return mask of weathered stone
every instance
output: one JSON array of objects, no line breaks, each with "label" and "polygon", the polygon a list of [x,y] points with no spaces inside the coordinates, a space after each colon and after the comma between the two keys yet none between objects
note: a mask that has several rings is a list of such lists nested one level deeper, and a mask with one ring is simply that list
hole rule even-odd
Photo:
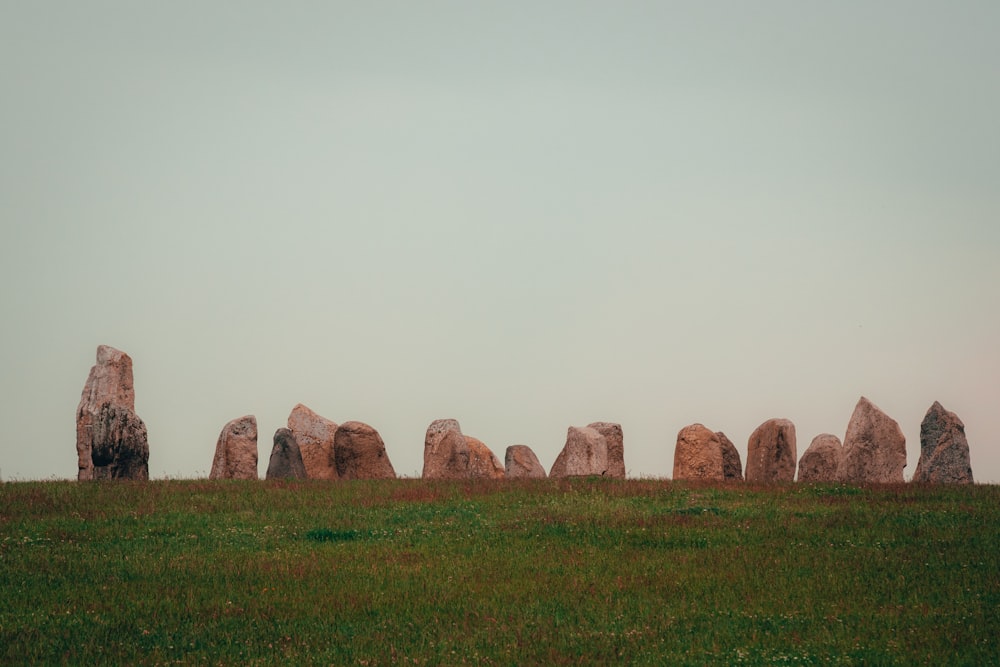
[{"label": "weathered stone", "polygon": [[334,452],[338,477],[342,480],[361,479],[389,479],[397,477],[387,454],[383,440],[377,431],[369,425],[354,421],[350,421],[338,426],[335,435]]},{"label": "weathered stone", "polygon": [[493,452],[481,441],[473,437],[465,436],[469,453],[469,476],[473,478],[502,479],[505,475],[505,469]]},{"label": "weathered stone", "polygon": [[265,479],[280,479],[285,478],[306,479],[306,472],[298,445],[292,430],[285,428],[280,428],[274,433],[273,446]]},{"label": "weathered stone", "polygon": [[801,482],[832,482],[837,481],[843,453],[842,443],[837,436],[830,434],[820,434],[814,438],[807,449],[799,460],[797,478]]},{"label": "weathered stone", "polygon": [[735,446],[725,434],[721,431],[715,433],[720,441],[720,445],[723,461],[723,476],[725,480],[743,480],[743,472],[741,458],[739,453]]},{"label": "weathered stone", "polygon": [[294,435],[300,451],[307,477],[317,479],[337,479],[334,449],[334,438],[338,425],[316,413],[302,404],[298,404],[293,409],[288,418],[287,426]]},{"label": "weathered stone", "polygon": [[761,424],[751,435],[748,442],[748,453],[746,469],[746,482],[773,482],[794,481],[797,460],[795,427],[793,423],[786,419],[770,419]]},{"label": "weathered stone", "polygon": [[905,437],[897,422],[889,417],[865,397],[861,397],[851,417],[843,444],[843,455],[837,477],[842,481],[854,483],[870,482],[883,483],[903,483],[903,470],[906,465]]},{"label": "weathered stone", "polygon": [[460,479],[469,477],[470,455],[468,445],[457,420],[453,419],[438,419],[429,425],[425,435],[424,464],[422,474],[423,479]]},{"label": "weathered stone", "polygon": [[608,468],[608,446],[605,437],[596,429],[588,427],[569,427],[565,445],[557,457],[549,473],[550,478],[578,476],[604,475]]},{"label": "weathered stone", "polygon": [[605,438],[607,445],[607,467],[606,476],[621,479],[626,478],[626,470],[624,460],[623,431],[620,424],[607,422],[595,422],[587,426],[596,430]]},{"label": "weathered stone", "polygon": [[946,410],[939,402],[935,401],[926,414],[922,422],[920,434],[921,444],[921,453],[913,479],[914,482],[955,483],[970,484],[974,481],[971,467],[969,448],[964,429],[964,424],[955,413]]},{"label": "weathered stone", "polygon": [[725,480],[721,442],[717,434],[701,424],[693,424],[680,430],[677,437],[674,455],[673,472],[673,480]]},{"label": "weathered stone", "polygon": [[76,415],[77,428],[78,480],[103,479],[124,479],[147,480],[149,450],[146,426],[134,411],[134,390],[131,358],[125,353],[109,346],[102,345],[97,348],[96,363],[91,369],[83,391]]},{"label": "weathered stone", "polygon": [[210,479],[258,479],[257,421],[253,415],[247,415],[227,423],[220,433],[210,474]]},{"label": "weathered stone", "polygon": [[546,471],[531,448],[526,445],[512,445],[507,448],[505,455],[505,465],[506,477],[511,479],[518,478],[546,478]]}]

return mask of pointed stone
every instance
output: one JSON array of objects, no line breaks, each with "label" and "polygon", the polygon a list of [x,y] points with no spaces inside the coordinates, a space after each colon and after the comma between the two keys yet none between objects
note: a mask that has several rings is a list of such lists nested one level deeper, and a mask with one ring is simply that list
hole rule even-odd
[{"label": "pointed stone", "polygon": [[391,479],[397,477],[387,454],[383,440],[374,428],[361,422],[349,421],[339,426],[335,434],[334,452],[338,477],[342,480],[363,479]]},{"label": "pointed stone", "polygon": [[701,424],[694,424],[683,428],[678,433],[674,453],[673,480],[716,480],[720,481],[724,479],[724,467],[721,442],[717,434]]},{"label": "pointed stone", "polygon": [[797,479],[801,482],[835,482],[838,478],[838,473],[843,456],[843,447],[839,438],[831,434],[820,434],[814,438],[807,449],[799,460]]},{"label": "pointed stone", "polygon": [[861,396],[849,423],[843,445],[843,456],[838,473],[838,480],[854,483],[872,482],[877,483],[902,483],[906,459],[905,437],[897,422],[891,418],[866,398]]},{"label": "pointed stone", "polygon": [[748,453],[746,469],[746,481],[767,483],[774,482],[791,482],[794,478],[797,460],[795,427],[793,423],[786,419],[770,419],[761,424],[750,436],[748,444]]},{"label": "pointed stone", "polygon": [[939,402],[935,401],[926,414],[922,422],[920,434],[921,452],[913,481],[920,482],[969,484],[974,483],[970,460],[969,447],[962,422],[955,413],[946,410]]},{"label": "pointed stone", "polygon": [[607,442],[603,435],[595,429],[587,427],[582,428],[574,427],[569,427],[565,444],[549,472],[549,478],[563,477],[604,475],[608,468],[608,449]]},{"label": "pointed stone", "polygon": [[300,451],[307,477],[315,479],[337,479],[334,449],[334,438],[338,425],[316,413],[302,404],[297,404],[289,415],[287,425],[294,435]]},{"label": "pointed stone", "polygon": [[626,478],[626,470],[624,460],[623,431],[620,424],[607,422],[595,422],[587,426],[596,430],[603,435],[607,443],[608,457],[606,476],[621,479]]},{"label": "pointed stone", "polygon": [[488,479],[502,479],[505,475],[505,469],[493,452],[481,440],[465,435],[469,454],[469,476],[473,478]]},{"label": "pointed stone", "polygon": [[147,480],[149,449],[146,425],[135,413],[132,360],[126,353],[109,346],[102,345],[97,348],[96,364],[92,367],[83,390],[76,417],[77,427],[78,479],[124,479]]},{"label": "pointed stone", "polygon": [[720,446],[723,460],[723,476],[726,481],[743,481],[743,470],[740,455],[734,444],[730,440],[723,432],[720,431],[715,433],[720,442]]},{"label": "pointed stone", "polygon": [[258,479],[257,421],[254,415],[247,415],[228,422],[221,431],[217,444],[209,479]]},{"label": "pointed stone", "polygon": [[505,455],[505,471],[506,477],[511,479],[520,478],[528,478],[543,479],[547,477],[546,471],[531,448],[526,445],[512,445],[507,448]]},{"label": "pointed stone", "polygon": [[470,457],[468,445],[457,420],[453,419],[438,419],[430,424],[425,435],[424,464],[422,474],[423,479],[461,479],[468,478]]},{"label": "pointed stone", "polygon": [[285,428],[280,428],[274,433],[273,446],[265,479],[281,479],[285,478],[300,479],[306,479],[306,472],[298,445],[292,430]]}]

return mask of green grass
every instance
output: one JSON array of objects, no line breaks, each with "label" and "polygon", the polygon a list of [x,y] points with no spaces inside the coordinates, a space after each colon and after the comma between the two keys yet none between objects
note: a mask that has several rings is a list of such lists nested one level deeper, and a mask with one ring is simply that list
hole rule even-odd
[{"label": "green grass", "polygon": [[977,486],[699,485],[657,480],[576,479],[523,482],[256,482],[162,481],[143,483],[9,483],[0,485],[0,664],[694,664],[983,665],[1000,663],[1000,486]]}]

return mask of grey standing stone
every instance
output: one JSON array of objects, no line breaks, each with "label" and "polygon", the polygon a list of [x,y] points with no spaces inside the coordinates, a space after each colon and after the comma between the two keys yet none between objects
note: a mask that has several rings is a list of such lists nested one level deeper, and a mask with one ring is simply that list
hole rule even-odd
[{"label": "grey standing stone", "polygon": [[280,428],[274,433],[273,446],[265,479],[281,479],[286,478],[303,479],[307,476],[298,444],[292,431],[286,428]]},{"label": "grey standing stone", "polygon": [[608,468],[608,446],[605,437],[595,429],[587,427],[569,427],[565,444],[549,472],[549,478],[577,476],[587,476],[604,475]]},{"label": "grey standing stone", "polygon": [[955,413],[946,410],[939,402],[935,401],[926,413],[921,425],[920,437],[921,441],[921,455],[913,478],[915,482],[970,484],[974,482],[971,466],[969,447],[962,422]]}]

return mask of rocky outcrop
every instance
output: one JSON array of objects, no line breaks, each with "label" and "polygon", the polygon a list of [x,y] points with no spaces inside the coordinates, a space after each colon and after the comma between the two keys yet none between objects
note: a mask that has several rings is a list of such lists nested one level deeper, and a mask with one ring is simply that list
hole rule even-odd
[{"label": "rocky outcrop", "polygon": [[724,467],[721,442],[717,434],[701,424],[694,424],[681,429],[678,434],[675,447],[673,469],[673,480],[724,480]]},{"label": "rocky outcrop", "polygon": [[227,423],[220,433],[210,474],[210,479],[258,479],[257,421],[253,415],[247,415]]},{"label": "rocky outcrop", "polygon": [[625,479],[626,473],[624,460],[623,431],[620,424],[607,422],[595,422],[587,426],[596,430],[604,437],[607,444],[607,469],[605,476],[621,479]]},{"label": "rocky outcrop", "polygon": [[481,441],[475,438],[466,436],[466,441],[469,452],[469,476],[473,478],[488,479],[502,479],[505,475],[505,469],[493,452]]},{"label": "rocky outcrop", "polygon": [[149,450],[146,426],[135,412],[132,360],[126,353],[109,346],[102,345],[97,348],[96,363],[91,369],[83,391],[76,415],[77,430],[78,480],[103,479],[124,479],[147,480]]},{"label": "rocky outcrop", "polygon": [[534,478],[539,479],[546,478],[546,472],[531,448],[526,445],[512,445],[507,448],[505,455],[505,471],[506,477],[511,479],[520,478]]},{"label": "rocky outcrop", "polygon": [[946,410],[939,402],[935,401],[928,410],[921,424],[920,436],[921,452],[913,481],[918,482],[970,484],[974,482],[970,460],[969,447],[962,422],[955,413]]},{"label": "rocky outcrop", "polygon": [[337,479],[334,449],[334,438],[338,425],[316,413],[302,404],[297,404],[288,417],[287,426],[293,433],[299,449],[307,477],[315,479]]},{"label": "rocky outcrop", "polygon": [[334,451],[337,474],[340,480],[365,479],[382,479],[395,478],[396,474],[387,454],[383,440],[377,431],[370,426],[361,422],[349,421],[339,426],[335,434]]},{"label": "rocky outcrop", "polygon": [[843,455],[843,449],[841,441],[837,436],[830,434],[820,434],[814,438],[807,449],[799,460],[797,478],[801,482],[836,482]]},{"label": "rocky outcrop", "polygon": [[469,477],[469,466],[470,458],[468,445],[457,420],[453,419],[438,419],[428,426],[425,436],[422,479],[460,479]]},{"label": "rocky outcrop", "polygon": [[843,445],[843,456],[838,473],[838,480],[854,483],[868,482],[885,483],[903,483],[903,470],[906,465],[905,437],[897,422],[889,417],[865,397],[861,397],[850,419]]},{"label": "rocky outcrop", "polygon": [[728,481],[741,481],[743,478],[743,472],[741,459],[739,453],[734,444],[724,433],[720,431],[715,433],[719,440],[723,462],[723,478]]},{"label": "rocky outcrop", "polygon": [[299,479],[306,479],[306,472],[298,445],[292,430],[285,428],[280,428],[274,433],[273,446],[265,479],[282,479],[286,478]]},{"label": "rocky outcrop", "polygon": [[549,478],[579,476],[604,475],[608,468],[608,446],[605,438],[598,430],[588,427],[569,427],[566,442],[550,470]]},{"label": "rocky outcrop", "polygon": [[770,419],[761,424],[751,435],[748,442],[748,453],[745,478],[747,482],[789,482],[794,480],[797,460],[795,427],[793,423],[786,419]]}]

